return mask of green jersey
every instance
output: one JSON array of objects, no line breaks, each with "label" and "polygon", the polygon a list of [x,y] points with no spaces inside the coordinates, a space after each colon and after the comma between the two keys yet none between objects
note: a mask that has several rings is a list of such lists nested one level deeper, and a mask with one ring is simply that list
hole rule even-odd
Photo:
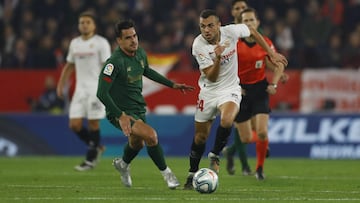
[{"label": "green jersey", "polygon": [[121,115],[123,111],[129,115],[135,116],[135,118],[142,118],[146,111],[145,107],[146,105],[145,100],[142,94],[143,83],[142,76],[144,76],[152,80],[167,86],[169,87],[173,87],[174,83],[155,71],[149,67],[147,56],[144,49],[139,47],[134,56],[128,56],[118,47],[112,54],[110,58],[106,62],[100,74],[97,92],[97,96],[105,106],[108,119],[118,119]]}]

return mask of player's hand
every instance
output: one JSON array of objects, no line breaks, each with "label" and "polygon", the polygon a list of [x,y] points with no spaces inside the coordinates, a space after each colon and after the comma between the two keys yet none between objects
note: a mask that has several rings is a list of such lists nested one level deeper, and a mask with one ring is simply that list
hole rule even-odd
[{"label": "player's hand", "polygon": [[221,55],[225,49],[228,45],[227,44],[221,45],[218,43],[217,43],[214,49],[215,56],[216,55],[219,59],[221,56]]},{"label": "player's hand", "polygon": [[270,84],[270,86],[269,84],[266,91],[271,95],[277,94],[275,93],[277,92],[275,87],[274,86]]},{"label": "player's hand", "polygon": [[128,137],[132,132],[131,125],[131,121],[136,121],[132,116],[126,115],[126,114],[124,111],[123,113],[120,117],[119,120],[119,124],[124,134],[124,135]]},{"label": "player's hand", "polygon": [[270,59],[271,62],[275,64],[278,63],[282,63],[284,66],[285,68],[288,64],[288,62],[286,58],[286,57],[279,53],[276,53],[269,55]]},{"label": "player's hand", "polygon": [[282,83],[286,83],[289,79],[289,75],[285,73],[283,73],[280,78],[280,80]]},{"label": "player's hand", "polygon": [[190,86],[185,84],[181,84],[175,83],[173,86],[174,89],[179,89],[181,92],[185,94],[187,90],[188,91],[193,91],[195,88],[192,86]]}]

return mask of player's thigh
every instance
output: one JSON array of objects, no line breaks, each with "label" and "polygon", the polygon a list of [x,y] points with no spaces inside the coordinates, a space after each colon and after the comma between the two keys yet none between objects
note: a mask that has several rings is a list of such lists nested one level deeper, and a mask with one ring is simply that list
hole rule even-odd
[{"label": "player's thigh", "polygon": [[145,140],[152,139],[157,140],[157,134],[154,128],[153,128],[149,125],[145,123],[141,120],[136,120],[132,126],[131,130],[132,130],[131,136],[134,135],[141,138]]},{"label": "player's thigh", "polygon": [[235,123],[236,130],[237,129],[240,136],[242,142],[247,143],[249,143],[251,141],[252,137],[252,131],[251,120],[249,119],[243,122]]},{"label": "player's thigh", "polygon": [[224,103],[219,107],[220,113],[220,125],[227,128],[231,127],[236,116],[239,111],[239,104],[232,101],[229,101]]}]

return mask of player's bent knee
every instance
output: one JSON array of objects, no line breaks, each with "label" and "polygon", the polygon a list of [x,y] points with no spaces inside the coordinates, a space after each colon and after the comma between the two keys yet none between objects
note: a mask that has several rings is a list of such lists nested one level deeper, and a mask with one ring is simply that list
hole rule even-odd
[{"label": "player's bent knee", "polygon": [[80,132],[82,128],[82,126],[81,125],[73,124],[70,123],[69,128],[74,132]]},{"label": "player's bent knee", "polygon": [[258,135],[258,139],[263,140],[264,140],[268,139],[267,132],[263,132],[256,134]]},{"label": "player's bent knee", "polygon": [[156,135],[157,134],[148,136],[146,140],[145,141],[148,146],[154,146],[158,144],[158,140]]},{"label": "player's bent knee", "polygon": [[242,143],[250,143],[252,139],[250,138],[252,137],[246,136],[241,136],[240,140],[241,140]]},{"label": "player's bent knee", "polygon": [[202,144],[206,143],[207,137],[207,135],[203,133],[196,133],[195,136],[194,140],[196,144]]},{"label": "player's bent knee", "polygon": [[131,148],[136,150],[140,150],[144,147],[144,143],[142,142],[133,142],[129,143]]},{"label": "player's bent knee", "polygon": [[224,128],[231,128],[233,124],[233,120],[229,118],[222,118],[220,122],[220,125]]}]

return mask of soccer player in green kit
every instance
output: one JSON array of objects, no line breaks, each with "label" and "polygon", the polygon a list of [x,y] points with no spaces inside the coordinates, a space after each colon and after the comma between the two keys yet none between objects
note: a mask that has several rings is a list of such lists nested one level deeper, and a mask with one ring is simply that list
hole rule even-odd
[{"label": "soccer player in green kit", "polygon": [[155,130],[147,124],[145,116],[146,110],[145,108],[146,104],[142,92],[143,83],[142,76],[144,76],[168,87],[181,90],[182,92],[194,90],[194,87],[183,84],[174,83],[150,68],[148,63],[147,56],[144,49],[138,46],[138,38],[133,21],[127,20],[118,22],[115,26],[116,39],[119,46],[112,54],[106,62],[99,77],[99,84],[97,92],[98,98],[102,101],[106,108],[107,119],[116,127],[121,130],[128,138],[128,142],[125,146],[122,158],[117,158],[113,160],[114,167],[120,172],[122,183],[127,187],[132,187],[132,182],[130,172],[130,163],[137,155],[140,150],[146,145],[147,151],[149,155],[162,174],[169,188],[173,189],[180,185],[177,179],[170,169],[166,164],[162,148],[158,142],[157,134]]}]

